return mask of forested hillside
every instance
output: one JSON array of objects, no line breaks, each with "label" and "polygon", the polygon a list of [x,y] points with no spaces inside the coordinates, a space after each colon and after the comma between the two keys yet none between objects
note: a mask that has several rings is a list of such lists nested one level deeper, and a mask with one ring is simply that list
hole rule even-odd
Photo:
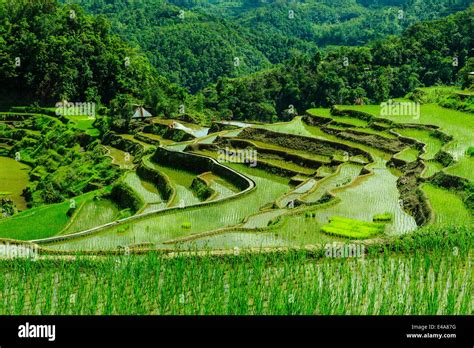
[{"label": "forested hillside", "polygon": [[470,9],[440,20],[418,23],[410,27],[400,36],[377,41],[363,47],[334,47],[323,51],[312,56],[302,55],[295,57],[282,66],[239,79],[220,79],[215,87],[206,91],[208,106],[219,110],[223,117],[238,119],[254,119],[266,121],[274,120],[276,115],[286,120],[293,116],[286,111],[292,104],[298,112],[316,106],[330,106],[335,104],[378,103],[392,97],[400,97],[419,86],[426,86],[459,83],[467,87],[468,72],[473,70],[473,23],[474,7]]},{"label": "forested hillside", "polygon": [[[177,17],[180,8],[157,0],[130,3],[119,0],[108,2],[84,2],[90,11],[114,14],[110,23],[106,17],[87,14],[77,5],[60,5],[53,0],[44,0],[32,2],[0,0],[5,5],[0,7],[0,43],[0,69],[2,104],[6,106],[12,103],[28,105],[35,102],[48,106],[64,99],[94,101],[107,108],[102,113],[107,113],[111,119],[97,125],[104,131],[109,127],[127,130],[132,104],[145,103],[154,114],[169,117],[178,116],[181,105],[185,105],[185,113],[194,115],[197,121],[208,121],[213,117],[269,121],[292,118],[291,105],[297,113],[310,107],[383,101],[390,97],[402,96],[420,86],[457,83],[466,85],[467,75],[472,70],[473,24],[473,8],[439,20],[416,23],[405,30],[401,36],[393,36],[356,47],[333,46],[308,52],[292,51],[283,64],[271,65],[261,52],[244,40],[240,44],[225,46],[238,36],[222,34],[231,29],[237,34],[252,36],[251,31],[234,30],[228,19],[218,19],[203,13],[185,12],[185,20]],[[162,55],[133,48],[111,32],[111,26],[118,27],[124,37],[130,25],[134,25],[128,41],[141,42],[161,42],[155,49],[169,52]],[[235,56],[237,47],[246,47],[249,56],[236,65]],[[167,78],[195,88],[204,88],[192,96],[184,88],[170,82]],[[225,76],[238,74],[240,70],[243,77],[229,78]],[[213,28],[220,38],[210,37]],[[220,26],[211,25],[209,21],[216,21]],[[136,11],[129,11],[129,6],[135,6]],[[259,70],[253,74],[246,74],[252,70]],[[212,79],[218,82],[209,86]]]},{"label": "forested hillside", "polygon": [[170,0],[125,1],[121,0],[106,1],[102,0],[73,0],[67,3],[78,3],[91,13],[105,15],[111,20],[113,30],[132,45],[141,47],[152,63],[162,75],[194,92],[216,81],[218,77],[238,77],[267,68],[272,64],[281,63],[290,58],[297,52],[314,53],[317,47],[332,45],[362,45],[373,40],[400,33],[405,28],[418,21],[438,18],[467,7],[469,0],[423,0],[374,1],[339,0],[273,1],[250,0],[232,1]]},{"label": "forested hillside", "polygon": [[64,7],[54,0],[29,1],[25,0],[12,1],[0,0],[0,81],[0,104],[4,108],[10,105],[27,105],[35,102],[44,105],[53,105],[60,100],[97,102],[101,105],[115,105],[117,109],[122,109],[124,102],[143,98],[151,92],[160,97],[162,108],[175,99],[178,106],[184,98],[185,92],[158,75],[142,52],[129,46],[118,37],[112,34],[110,24],[106,18],[87,14],[77,5]]}]

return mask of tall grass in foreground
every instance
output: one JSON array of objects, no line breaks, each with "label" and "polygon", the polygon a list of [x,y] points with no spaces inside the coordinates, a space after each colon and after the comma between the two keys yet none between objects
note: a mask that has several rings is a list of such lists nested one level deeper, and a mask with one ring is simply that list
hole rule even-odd
[{"label": "tall grass in foreground", "polygon": [[284,314],[472,314],[472,264],[470,258],[472,247],[472,231],[467,228],[429,229],[401,238],[389,247],[370,247],[365,258],[340,259],[324,257],[324,252],[307,252],[299,251],[263,255],[245,254],[215,257],[207,256],[189,256],[165,257],[158,254],[97,258],[54,259],[33,261],[21,260],[0,262],[0,314]]}]

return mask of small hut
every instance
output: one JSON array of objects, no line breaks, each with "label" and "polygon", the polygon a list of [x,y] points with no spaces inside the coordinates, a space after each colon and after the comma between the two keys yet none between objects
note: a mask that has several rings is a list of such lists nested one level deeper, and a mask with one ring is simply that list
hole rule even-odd
[{"label": "small hut", "polygon": [[152,116],[152,114],[146,110],[143,106],[138,106],[135,110],[135,112],[133,116],[132,115],[132,119],[144,120],[147,118],[151,118]]}]

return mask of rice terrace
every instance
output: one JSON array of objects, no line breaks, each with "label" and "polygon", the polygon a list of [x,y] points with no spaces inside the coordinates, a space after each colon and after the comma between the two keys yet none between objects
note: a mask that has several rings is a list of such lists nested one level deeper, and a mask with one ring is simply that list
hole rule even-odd
[{"label": "rice terrace", "polygon": [[[459,66],[451,65],[452,44],[446,43],[450,73],[433,70],[439,77],[430,81],[426,70],[406,74],[381,58],[384,45],[399,45],[399,51],[408,50],[404,42],[420,40],[422,46],[429,42],[406,28],[398,42],[380,41],[363,47],[321,48],[314,59],[288,58],[271,67],[216,78],[206,89],[190,77],[160,76],[162,66],[129,46],[120,30],[108,34],[104,17],[115,25],[122,19],[83,0],[61,4],[55,1],[21,2],[39,14],[34,21],[54,22],[55,37],[91,35],[91,43],[81,42],[77,45],[97,45],[110,51],[77,69],[96,81],[88,83],[80,72],[71,84],[53,73],[47,78],[39,77],[48,65],[40,65],[41,43],[34,47],[39,57],[22,56],[22,66],[1,69],[3,62],[21,55],[10,32],[18,31],[5,18],[20,21],[25,12],[0,0],[0,43],[10,48],[0,47],[0,78],[15,88],[2,94],[0,117],[0,314],[320,314],[335,315],[398,314],[473,315],[472,243],[474,223],[474,108],[472,37],[458,48],[457,54],[466,53]],[[445,20],[472,34],[473,6],[440,19],[423,22],[424,36],[436,29],[451,40]],[[388,85],[384,94],[378,90],[379,82],[392,74],[418,80],[408,87]],[[74,66],[81,49],[62,54],[64,64]],[[331,71],[345,75],[346,86],[328,82]],[[34,24],[21,30],[38,32],[35,39],[54,46]],[[322,92],[305,92],[312,88],[311,78],[324,89],[325,99],[318,99]],[[244,14],[225,15],[232,9],[222,6],[222,16],[231,22]],[[188,9],[198,16],[209,9],[198,6]],[[179,6],[151,0],[176,12]],[[378,76],[380,69],[393,69],[388,75]],[[182,24],[166,22],[175,31]],[[407,54],[408,64],[418,58]],[[348,67],[341,57],[350,56]],[[118,57],[107,62],[108,53]]]}]

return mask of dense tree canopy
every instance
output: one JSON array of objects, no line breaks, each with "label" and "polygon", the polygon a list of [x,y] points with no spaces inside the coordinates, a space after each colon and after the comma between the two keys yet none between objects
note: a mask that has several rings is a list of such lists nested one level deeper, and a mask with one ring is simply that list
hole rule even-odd
[{"label": "dense tree canopy", "polygon": [[400,34],[403,29],[418,21],[441,17],[466,7],[469,0],[393,0],[371,1],[341,0],[306,0],[292,1],[270,0],[240,0],[236,1],[220,0],[152,0],[136,1],[114,0],[72,0],[92,13],[105,15],[111,20],[113,30],[134,46],[139,46],[159,72],[170,80],[188,88],[193,93],[222,77],[240,77],[288,60],[296,52],[314,54],[318,47],[330,45],[361,45],[388,35]]},{"label": "dense tree canopy", "polygon": [[[418,0],[403,1],[399,4],[383,1],[370,4],[353,0],[321,1],[269,2],[265,7],[259,2],[242,1],[238,10],[224,10],[223,1],[190,1],[169,3],[163,0],[132,1],[116,0],[77,0],[89,11],[99,15],[86,14],[79,5],[60,4],[54,0],[0,0],[0,92],[2,104],[27,104],[35,102],[50,106],[60,100],[100,102],[109,118],[98,123],[103,132],[110,128],[127,131],[132,105],[145,104],[156,116],[175,117],[185,113],[199,122],[207,122],[214,117],[270,121],[291,118],[293,109],[300,112],[309,107],[358,102],[377,102],[405,94],[418,86],[459,83],[466,87],[471,82],[473,35],[473,7],[442,19],[415,23],[402,33],[376,40],[365,46],[330,46],[318,48],[314,30],[309,30],[311,26],[329,25],[332,20],[339,20],[337,25],[364,22],[360,17],[389,11],[385,6],[403,6],[408,9],[425,8]],[[454,2],[432,0],[433,9],[419,16],[439,16]],[[300,12],[308,8],[308,18],[281,18],[292,5]],[[194,94],[173,83],[169,79],[191,89]],[[398,20],[389,16],[388,27]],[[182,9],[176,5],[187,6],[182,19]],[[354,34],[351,26],[346,26],[347,33]],[[419,9],[410,14],[416,18]]]},{"label": "dense tree canopy", "polygon": [[[91,101],[108,103],[119,93],[143,96],[145,90],[153,86],[157,87],[156,73],[144,55],[135,49],[131,48],[116,36],[110,33],[110,24],[104,17],[87,15],[78,5],[61,6],[54,0],[40,0],[36,1],[20,0],[16,1],[0,0],[0,81],[0,93],[3,98],[3,103],[7,104],[12,101],[23,103],[34,101],[52,104],[60,100]],[[163,88],[168,88],[167,84],[161,84]]]},{"label": "dense tree canopy", "polygon": [[441,20],[429,22],[420,22],[409,28],[400,36],[377,41],[367,47],[333,47],[311,57],[306,55],[296,55],[283,66],[242,78],[234,79],[222,79],[212,88],[206,90],[208,107],[217,109],[222,116],[240,119],[254,119],[270,121],[277,115],[281,118],[290,117],[286,111],[291,104],[299,111],[316,106],[330,106],[334,104],[351,104],[357,101],[374,102],[384,101],[391,97],[399,97],[419,86],[428,86],[440,84],[467,83],[466,69],[462,70],[469,58],[472,60],[474,6],[469,9]]}]

